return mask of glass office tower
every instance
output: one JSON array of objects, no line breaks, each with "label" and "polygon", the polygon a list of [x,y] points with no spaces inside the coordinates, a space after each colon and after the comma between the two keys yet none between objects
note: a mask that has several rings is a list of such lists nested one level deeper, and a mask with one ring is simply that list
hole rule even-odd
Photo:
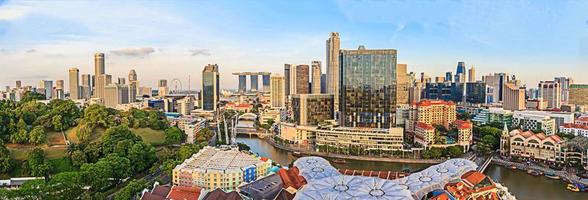
[{"label": "glass office tower", "polygon": [[214,64],[214,65],[209,64],[204,68],[202,76],[202,82],[203,86],[202,91],[202,106],[203,110],[212,111],[216,111],[217,107],[217,104],[219,100],[219,95],[220,91],[218,65]]},{"label": "glass office tower", "polygon": [[340,100],[340,106],[339,108],[340,114],[339,122],[341,126],[354,127],[389,128],[394,122],[394,116],[396,104],[396,79],[397,51],[394,49],[388,49],[368,50],[361,46],[356,50],[340,50],[340,90],[339,94]]}]

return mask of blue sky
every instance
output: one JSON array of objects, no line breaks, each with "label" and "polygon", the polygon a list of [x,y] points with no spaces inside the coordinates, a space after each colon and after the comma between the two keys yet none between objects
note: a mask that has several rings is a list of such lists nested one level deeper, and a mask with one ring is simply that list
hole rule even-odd
[{"label": "blue sky", "polygon": [[107,72],[115,77],[125,77],[131,68],[136,70],[143,85],[156,86],[156,80],[179,78],[186,84],[191,75],[191,87],[199,89],[202,66],[210,62],[221,65],[221,88],[237,88],[237,78],[229,74],[236,71],[266,71],[282,73],[284,63],[309,64],[313,60],[325,60],[325,41],[331,31],[340,32],[342,48],[353,49],[362,44],[370,48],[393,48],[398,50],[399,63],[407,63],[410,71],[419,73],[423,71],[431,76],[442,76],[445,71],[455,71],[457,61],[465,61],[468,66],[475,65],[478,77],[491,72],[506,72],[514,74],[530,86],[535,86],[539,80],[549,80],[556,76],[570,76],[580,83],[588,83],[588,1],[543,1],[539,0],[519,1],[409,1],[405,0],[393,1],[222,1],[15,1],[0,1],[0,85],[14,85],[14,80],[19,79],[30,85],[36,85],[39,79],[66,79],[68,67],[80,67],[80,73],[93,73],[92,53],[99,51],[107,53]]}]

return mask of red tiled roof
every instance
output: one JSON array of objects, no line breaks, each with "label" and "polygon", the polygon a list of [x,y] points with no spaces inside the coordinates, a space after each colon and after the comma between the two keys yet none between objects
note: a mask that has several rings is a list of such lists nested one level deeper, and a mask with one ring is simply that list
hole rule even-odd
[{"label": "red tiled roof", "polygon": [[434,127],[431,125],[426,123],[420,122],[416,122],[416,126],[423,129],[430,130],[434,130]]},{"label": "red tiled roof", "polygon": [[292,188],[298,189],[307,184],[306,180],[301,176],[299,175],[299,171],[297,167],[294,166],[288,170],[284,169],[283,168],[278,171],[278,174],[282,180],[283,184],[283,188],[294,187]]},{"label": "red tiled roof", "polygon": [[578,124],[566,123],[563,125],[561,126],[565,128],[570,128],[579,129],[588,130],[588,126],[586,125]]},{"label": "red tiled roof", "polygon": [[440,105],[455,105],[455,103],[451,101],[435,100],[423,100],[415,104],[418,106],[423,106]]},{"label": "red tiled roof", "polygon": [[260,157],[260,160],[263,162],[267,162],[269,159],[265,157]]},{"label": "red tiled roof", "polygon": [[588,122],[588,116],[583,116],[585,117],[581,117],[577,119],[576,120],[576,121],[587,122]]},{"label": "red tiled roof", "polygon": [[198,200],[199,197],[201,192],[201,188],[195,187],[176,186],[172,186],[170,193],[166,197],[170,200]]},{"label": "red tiled roof", "polygon": [[467,121],[459,120],[457,120],[453,123],[455,123],[457,128],[460,129],[472,129],[473,125],[471,122]]}]

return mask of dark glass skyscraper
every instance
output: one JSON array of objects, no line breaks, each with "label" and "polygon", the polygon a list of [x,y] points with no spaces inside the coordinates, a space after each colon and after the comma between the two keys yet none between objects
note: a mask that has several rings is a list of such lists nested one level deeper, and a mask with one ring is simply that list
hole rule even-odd
[{"label": "dark glass skyscraper", "polygon": [[397,52],[395,49],[367,50],[361,45],[358,50],[340,50],[340,76],[339,80],[340,90],[339,94],[340,100],[340,123],[342,126],[353,127],[389,128],[393,122],[396,105],[396,78]]},{"label": "dark glass skyscraper", "polygon": [[219,100],[219,95],[220,91],[218,65],[214,64],[209,64],[203,69],[202,80],[203,85],[202,90],[202,106],[203,110],[211,111],[215,111],[217,108],[217,104]]},{"label": "dark glass skyscraper", "polygon": [[445,79],[446,82],[452,82],[452,76],[453,78],[452,72],[446,72]]}]

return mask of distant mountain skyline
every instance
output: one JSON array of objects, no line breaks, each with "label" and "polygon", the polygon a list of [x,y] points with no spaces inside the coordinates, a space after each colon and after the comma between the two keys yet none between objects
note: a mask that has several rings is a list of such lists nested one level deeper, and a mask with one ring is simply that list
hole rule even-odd
[{"label": "distant mountain skyline", "polygon": [[321,60],[325,72],[325,41],[331,32],[340,32],[342,49],[354,49],[363,44],[368,48],[392,48],[398,50],[398,63],[408,63],[408,70],[417,73],[424,72],[432,77],[445,75],[446,70],[455,73],[457,62],[464,61],[467,67],[476,66],[477,80],[487,73],[504,72],[515,75],[530,87],[536,87],[539,80],[551,80],[557,76],[570,76],[578,83],[588,83],[588,1],[336,1],[200,1],[81,1],[77,2],[67,1],[0,1],[0,86],[14,86],[15,80],[22,80],[23,84],[36,86],[41,79],[63,79],[67,82],[67,70],[74,65],[80,69],[80,74],[93,73],[93,53],[106,52],[106,73],[115,77],[126,77],[130,69],[136,69],[141,85],[156,86],[158,79],[181,79],[185,88],[190,74],[192,89],[200,89],[201,71],[206,64],[215,63],[220,66],[221,88],[237,89],[238,79],[230,73],[241,71],[266,71],[282,74],[284,63],[309,64],[314,60]]}]

